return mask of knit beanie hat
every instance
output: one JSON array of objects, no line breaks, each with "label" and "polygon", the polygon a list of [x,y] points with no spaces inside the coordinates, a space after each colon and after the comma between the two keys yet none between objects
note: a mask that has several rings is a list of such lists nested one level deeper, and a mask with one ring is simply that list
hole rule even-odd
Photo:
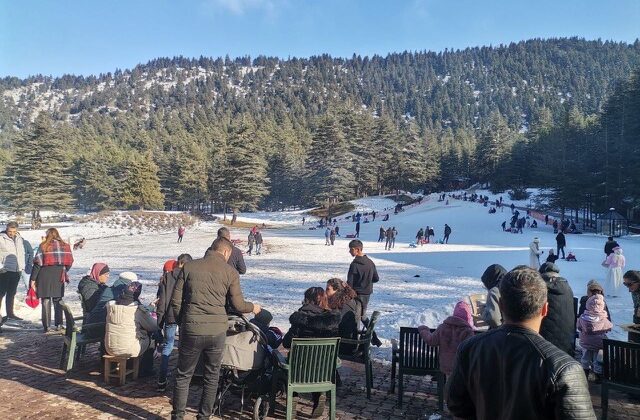
[{"label": "knit beanie hat", "polygon": [[474,328],[474,324],[471,312],[471,307],[467,302],[463,301],[459,301],[456,305],[453,312],[453,316],[461,319],[467,322],[470,327]]},{"label": "knit beanie hat", "polygon": [[138,277],[135,273],[128,271],[127,271],[119,274],[119,278],[130,282],[137,282],[138,278]]},{"label": "knit beanie hat", "polygon": [[175,260],[170,260],[166,261],[163,267],[163,271],[166,272],[171,272],[175,269],[177,265],[177,261]]},{"label": "knit beanie hat", "polygon": [[605,307],[605,303],[603,295],[599,294],[595,294],[588,299],[586,303],[586,309],[590,314],[595,315],[602,315],[606,316]]},{"label": "knit beanie hat", "polygon": [[592,290],[599,290],[602,295],[604,292],[604,290],[602,286],[597,280],[593,279],[587,283],[587,293]]},{"label": "knit beanie hat", "polygon": [[253,322],[254,323],[260,327],[268,327],[273,318],[272,314],[268,311],[264,309],[263,309],[257,314],[256,314],[252,320]]}]

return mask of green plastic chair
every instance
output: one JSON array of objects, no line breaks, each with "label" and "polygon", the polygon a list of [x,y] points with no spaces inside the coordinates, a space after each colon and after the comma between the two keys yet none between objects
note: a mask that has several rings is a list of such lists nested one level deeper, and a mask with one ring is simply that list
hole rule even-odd
[{"label": "green plastic chair", "polygon": [[371,355],[371,342],[376,324],[380,315],[379,311],[374,311],[369,321],[367,328],[361,334],[359,339],[351,339],[341,338],[341,344],[347,344],[354,345],[355,349],[353,353],[346,353],[340,352],[339,356],[341,360],[346,360],[359,363],[363,363],[365,368],[366,391],[367,400],[371,398],[371,390],[373,386],[373,375]]},{"label": "green plastic chair", "polygon": [[293,416],[293,393],[330,392],[330,418],[334,420],[336,416],[336,374],[338,349],[340,338],[319,338],[315,339],[293,339],[288,357],[287,363],[280,365],[287,373],[287,396],[286,419],[291,420]]},{"label": "green plastic chair", "polygon": [[76,321],[82,320],[82,317],[74,318],[70,309],[65,303],[60,302],[65,317],[66,325],[64,340],[60,362],[60,369],[67,371],[72,369],[75,361],[83,351],[86,345],[90,343],[101,343],[104,339],[104,335],[100,335],[96,336],[96,332],[104,331],[105,327],[105,323],[98,323],[83,325],[80,327],[76,326]]}]

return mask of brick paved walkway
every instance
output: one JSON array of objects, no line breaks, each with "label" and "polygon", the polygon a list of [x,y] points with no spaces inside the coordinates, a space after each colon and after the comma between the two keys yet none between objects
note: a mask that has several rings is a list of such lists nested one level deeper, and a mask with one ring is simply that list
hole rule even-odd
[{"label": "brick paved walkway", "polygon": [[[143,378],[120,387],[106,386],[100,373],[100,361],[96,345],[92,346],[74,370],[66,376],[58,367],[63,338],[59,335],[44,335],[38,330],[22,332],[5,331],[0,338],[0,419],[32,418],[101,419],[119,418],[136,419],[169,418],[171,409],[170,399],[171,389],[165,394],[158,393],[155,388],[155,378]],[[374,368],[374,387],[371,401],[366,401],[364,386],[364,372],[361,365],[345,362],[340,369],[343,385],[338,389],[337,414],[338,419],[427,419],[437,411],[437,398],[435,394],[435,383],[431,383],[430,378],[410,378],[406,380],[406,389],[403,409],[397,408],[397,396],[388,394],[390,371],[389,364],[375,363]],[[640,404],[629,403],[622,395],[614,393],[610,402],[610,419],[639,419]],[[253,402],[245,403],[245,411],[240,413],[240,397],[233,395],[225,402],[223,409],[223,419],[250,419]],[[189,418],[194,418],[202,387],[193,382],[189,399]],[[297,403],[298,418],[308,419],[312,408],[310,401],[302,396]],[[592,384],[591,390],[596,411],[600,415],[600,387]],[[275,418],[284,418],[284,400],[280,397]],[[446,414],[442,419],[451,419]]]}]

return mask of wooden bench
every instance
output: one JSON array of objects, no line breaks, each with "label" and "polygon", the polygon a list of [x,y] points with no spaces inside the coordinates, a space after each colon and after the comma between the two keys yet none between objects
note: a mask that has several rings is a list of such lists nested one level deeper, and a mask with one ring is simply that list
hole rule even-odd
[{"label": "wooden bench", "polygon": [[[115,378],[117,380],[116,385],[124,385],[126,382],[126,377],[131,374],[132,375],[131,379],[135,381],[138,377],[139,371],[139,358],[137,357],[103,355],[104,363],[104,379],[106,384],[109,384],[111,378]],[[130,368],[126,367],[129,361],[131,361]]]},{"label": "wooden bench", "polygon": [[608,413],[608,406],[609,390],[613,389],[635,395],[640,395],[640,344],[608,339],[603,339],[603,376],[601,390],[602,420],[606,420]]}]

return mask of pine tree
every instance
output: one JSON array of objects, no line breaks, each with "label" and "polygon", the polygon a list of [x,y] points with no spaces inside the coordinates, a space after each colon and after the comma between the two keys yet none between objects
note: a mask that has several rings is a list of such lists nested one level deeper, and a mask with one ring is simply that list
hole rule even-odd
[{"label": "pine tree", "polygon": [[160,184],[157,173],[158,168],[149,154],[142,155],[132,151],[123,170],[123,178],[120,187],[120,206],[130,209],[140,209],[159,210],[164,208],[164,197],[160,190]]},{"label": "pine tree", "polygon": [[41,113],[36,119],[31,128],[23,137],[17,139],[13,153],[13,160],[6,165],[1,190],[2,196],[9,208],[15,211],[29,211],[42,209],[67,210],[73,207],[72,184],[72,177],[69,171],[71,164],[63,143],[53,126],[50,119],[45,113]]}]

